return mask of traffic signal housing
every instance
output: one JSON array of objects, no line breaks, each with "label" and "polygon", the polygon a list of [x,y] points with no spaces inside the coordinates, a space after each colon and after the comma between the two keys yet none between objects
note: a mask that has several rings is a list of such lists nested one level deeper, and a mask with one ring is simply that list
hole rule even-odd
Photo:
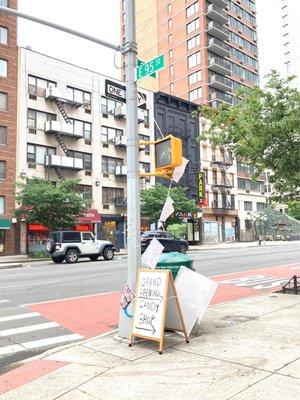
[{"label": "traffic signal housing", "polygon": [[154,147],[155,145],[155,173],[158,175],[172,175],[174,168],[182,164],[182,143],[181,139],[177,138],[172,135],[167,135],[164,139],[156,141]]}]

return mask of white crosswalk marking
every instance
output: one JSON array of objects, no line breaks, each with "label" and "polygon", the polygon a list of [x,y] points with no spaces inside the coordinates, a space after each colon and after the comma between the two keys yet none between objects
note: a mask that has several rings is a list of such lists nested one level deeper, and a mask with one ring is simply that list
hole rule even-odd
[{"label": "white crosswalk marking", "polygon": [[33,313],[18,314],[5,317],[0,317],[0,323],[3,322],[11,321],[16,320],[22,319],[26,318],[39,317],[42,315],[36,312],[31,312]]},{"label": "white crosswalk marking", "polygon": [[60,326],[58,323],[54,322],[47,322],[49,323],[45,323],[27,326],[16,328],[4,330],[0,331],[0,337],[3,336],[8,336],[17,334],[22,333],[35,331],[45,329],[47,329]]},{"label": "white crosswalk marking", "polygon": [[258,290],[280,286],[286,282],[287,280],[286,278],[267,276],[259,274],[260,275],[254,275],[250,276],[231,279],[220,281],[219,283],[235,285],[235,286],[244,287],[250,287]]},{"label": "white crosswalk marking", "polygon": [[71,334],[69,335],[60,336],[49,338],[47,338],[39,340],[28,342],[22,343],[22,346],[26,347],[28,349],[33,349],[61,343],[66,342],[72,341],[80,339],[84,339],[82,338],[84,337],[78,334]]},{"label": "white crosswalk marking", "polygon": [[7,303],[11,302],[10,301],[6,299],[2,299],[1,301],[0,299],[0,304]]}]

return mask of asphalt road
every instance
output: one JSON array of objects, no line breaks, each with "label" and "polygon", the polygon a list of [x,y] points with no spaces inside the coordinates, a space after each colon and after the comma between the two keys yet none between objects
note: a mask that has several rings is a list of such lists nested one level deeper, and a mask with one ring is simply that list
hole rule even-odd
[{"label": "asphalt road", "polygon": [[[8,299],[10,306],[22,305],[51,300],[103,293],[120,290],[124,287],[126,275],[126,257],[117,256],[114,261],[107,261],[99,260],[95,262],[88,260],[81,260],[76,264],[55,264],[50,261],[33,263],[23,268],[0,270],[0,310],[5,304],[1,304],[1,299]],[[286,245],[249,247],[245,248],[235,248],[193,251],[188,253],[194,260],[196,271],[208,277],[223,274],[289,264],[298,262],[300,258],[300,242],[294,242]]]},{"label": "asphalt road", "polygon": [[[124,287],[126,276],[126,257],[116,256],[116,260],[91,262],[90,260],[83,260],[76,264],[55,264],[49,261],[45,262],[36,262],[21,268],[0,270],[0,374],[10,369],[13,364],[43,352],[50,348],[75,341],[84,339],[84,337],[77,334],[37,312],[33,312],[25,305],[40,302],[118,291]],[[275,266],[299,263],[300,247],[300,242],[295,242],[273,246],[264,246],[193,251],[188,254],[194,259],[195,270],[206,276],[212,276]]]}]

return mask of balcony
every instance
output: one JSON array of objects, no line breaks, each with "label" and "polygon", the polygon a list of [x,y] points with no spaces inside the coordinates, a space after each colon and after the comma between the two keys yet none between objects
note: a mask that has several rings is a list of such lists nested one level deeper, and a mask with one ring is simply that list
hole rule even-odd
[{"label": "balcony", "polygon": [[56,87],[52,86],[46,89],[45,99],[47,100],[54,101],[58,101],[61,103],[67,104],[78,108],[79,107],[83,105],[83,103],[78,101],[74,99],[72,94],[66,91],[64,91]]},{"label": "balcony", "polygon": [[65,136],[76,139],[79,139],[83,137],[83,133],[82,130],[75,130],[75,126],[72,125],[74,124],[68,124],[66,123],[64,124],[57,121],[51,120],[53,121],[46,121],[44,131],[45,129],[45,133],[50,134],[54,133],[54,134],[58,133],[63,136]]},{"label": "balcony", "polygon": [[114,143],[117,148],[118,147],[126,147],[127,145],[127,137],[123,135],[122,136],[116,137],[115,136]]},{"label": "balcony", "polygon": [[229,18],[227,13],[219,7],[213,4],[209,4],[207,7],[206,13],[207,17],[208,17],[214,21],[218,22],[220,24],[224,24],[228,23]]},{"label": "balcony", "polygon": [[51,168],[58,168],[65,169],[74,170],[78,171],[83,170],[83,161],[82,159],[64,156],[56,155],[46,155],[45,158],[45,166]]},{"label": "balcony", "polygon": [[123,165],[122,166],[118,165],[120,166],[116,166],[115,171],[115,175],[118,176],[126,176],[127,174],[127,167]]},{"label": "balcony", "polygon": [[216,5],[221,8],[223,8],[228,7],[229,1],[227,0],[209,0],[211,4],[212,3]]},{"label": "balcony", "polygon": [[212,157],[211,165],[220,165],[229,166],[233,165],[233,159],[227,155],[228,154],[224,152],[224,154],[221,153],[217,154],[213,154]]},{"label": "balcony", "polygon": [[227,202],[222,201],[220,202],[216,200],[213,200],[211,204],[211,208],[213,209],[220,210],[234,210],[235,208],[234,204],[229,203],[231,202],[225,201]]},{"label": "balcony", "polygon": [[208,59],[208,68],[213,71],[219,74],[223,75],[227,75],[231,73],[231,66],[230,62],[221,57],[215,56]]},{"label": "balcony", "polygon": [[228,189],[228,190],[232,188],[233,186],[228,179],[224,178],[226,179],[220,179],[214,180],[212,186],[211,184],[211,189]]},{"label": "balcony", "polygon": [[210,21],[207,25],[206,33],[210,35],[216,37],[221,40],[224,40],[229,38],[229,30],[225,27],[218,23],[214,21]]},{"label": "balcony", "polygon": [[226,91],[231,91],[232,89],[232,81],[229,79],[223,76],[216,74],[209,76],[209,84],[210,86],[219,90]]},{"label": "balcony", "polygon": [[207,43],[207,49],[212,52],[222,57],[224,57],[229,56],[230,52],[230,46],[224,42],[218,39],[213,37],[209,37]]},{"label": "balcony", "polygon": [[226,103],[232,105],[232,103],[233,101],[231,96],[225,93],[217,91],[214,91],[210,93],[210,102],[214,102],[214,101]]}]

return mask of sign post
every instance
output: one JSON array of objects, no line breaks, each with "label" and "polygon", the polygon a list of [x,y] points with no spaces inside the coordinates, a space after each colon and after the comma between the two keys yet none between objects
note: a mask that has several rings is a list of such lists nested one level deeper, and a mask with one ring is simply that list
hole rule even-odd
[{"label": "sign post", "polygon": [[137,67],[137,77],[136,75],[137,80],[145,78],[152,75],[157,71],[163,68],[164,68],[164,57],[163,55],[159,55],[159,56],[149,61],[142,64]]}]

